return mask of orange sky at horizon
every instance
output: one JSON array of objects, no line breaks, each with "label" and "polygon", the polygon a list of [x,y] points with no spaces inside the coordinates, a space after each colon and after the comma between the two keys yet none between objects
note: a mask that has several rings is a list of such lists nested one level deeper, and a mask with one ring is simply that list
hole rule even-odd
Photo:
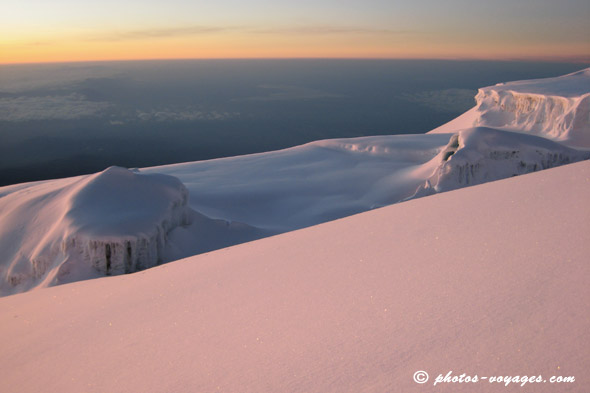
[{"label": "orange sky at horizon", "polygon": [[508,60],[545,60],[590,62],[590,56],[583,45],[565,45],[561,44],[529,45],[523,46],[516,43],[491,42],[479,47],[470,42],[452,41],[441,43],[436,40],[410,38],[393,40],[377,35],[371,37],[342,34],[331,35],[291,36],[280,35],[269,37],[252,37],[236,34],[226,34],[204,37],[186,37],[162,38],[110,41],[79,39],[72,37],[51,39],[44,41],[34,40],[7,43],[0,40],[0,64],[58,62],[95,61],[162,59],[256,58],[407,58]]},{"label": "orange sky at horizon", "polygon": [[100,4],[83,0],[55,0],[48,2],[33,0],[3,0],[3,11],[0,15],[0,64],[119,60],[237,58],[406,58],[429,59],[549,60],[590,62],[590,4],[585,0],[565,0],[558,6],[547,0],[498,0],[494,3],[473,3],[467,0],[450,0],[444,4],[431,0],[407,3],[376,0],[357,1],[353,0],[301,0],[297,4],[280,0],[252,0],[247,6],[237,0],[225,0],[214,4],[184,0],[170,0],[164,4],[155,0],[128,0],[124,3],[113,0],[103,0]]}]

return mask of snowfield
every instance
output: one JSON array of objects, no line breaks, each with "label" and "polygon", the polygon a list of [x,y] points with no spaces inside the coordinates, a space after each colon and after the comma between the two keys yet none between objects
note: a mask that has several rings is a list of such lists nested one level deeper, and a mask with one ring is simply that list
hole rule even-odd
[{"label": "snowfield", "polygon": [[537,171],[590,158],[590,68],[563,77],[507,83],[481,89],[477,96],[477,106],[455,120],[427,134],[365,137],[319,141],[284,150],[237,157],[132,170],[112,167],[94,175],[0,187],[0,296],[106,275],[129,273],[201,253],[329,221],[415,198]]},{"label": "snowfield", "polygon": [[[0,391],[7,392],[308,392],[509,392],[584,392],[590,390],[590,320],[587,313],[590,296],[590,209],[590,161],[579,163],[405,202],[335,221],[193,257],[134,274],[83,281],[1,298]],[[487,382],[431,385],[437,376],[451,371],[458,376],[541,376],[548,381],[518,386]],[[414,382],[413,374],[422,369],[432,378],[424,386]],[[550,384],[552,376],[575,377],[575,383]]]},{"label": "snowfield", "polygon": [[[319,141],[288,149],[245,156],[140,169],[110,168],[92,175],[0,187],[0,295],[13,295],[0,298],[0,392],[427,392],[503,392],[513,388],[528,392],[590,392],[590,319],[587,312],[590,295],[590,116],[590,69],[548,80],[513,82],[480,89],[475,109],[427,134],[369,137]],[[479,378],[477,382],[432,384],[449,373]],[[418,371],[428,372],[430,379],[422,385],[414,381]],[[490,380],[508,376],[513,387]],[[569,382],[552,383],[552,377],[567,377]]]}]

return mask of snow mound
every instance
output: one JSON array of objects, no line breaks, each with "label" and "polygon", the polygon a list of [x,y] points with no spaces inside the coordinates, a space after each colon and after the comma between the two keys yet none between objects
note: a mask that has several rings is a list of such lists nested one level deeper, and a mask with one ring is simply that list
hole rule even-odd
[{"label": "snow mound", "polygon": [[484,127],[476,127],[463,130],[452,135],[446,147],[424,167],[434,170],[423,186],[418,189],[415,196],[421,196],[455,189],[524,174],[554,167],[590,158],[590,152],[573,149],[562,145],[545,138]]},{"label": "snow mound", "polygon": [[128,273],[154,266],[162,262],[162,254],[169,232],[178,226],[188,224],[189,210],[187,206],[188,190],[177,178],[162,174],[142,174],[118,167],[110,167],[104,171],[93,175],[42,183],[4,196],[0,202],[0,216],[2,224],[0,231],[0,247],[3,251],[3,257],[11,260],[3,272],[0,287],[3,293],[18,292],[34,286],[46,286],[75,280],[79,277],[90,278],[92,271],[99,274],[115,274]]},{"label": "snow mound", "polygon": [[563,142],[571,146],[590,148],[590,68],[560,77],[504,83],[480,89],[476,97],[476,107],[462,116],[430,132],[445,133],[454,130],[476,126],[483,126],[499,128],[506,130],[532,134]]}]

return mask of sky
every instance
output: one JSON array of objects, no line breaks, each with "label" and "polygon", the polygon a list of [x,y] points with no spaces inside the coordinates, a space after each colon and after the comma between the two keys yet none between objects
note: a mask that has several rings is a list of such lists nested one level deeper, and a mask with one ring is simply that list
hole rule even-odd
[{"label": "sky", "polygon": [[586,0],[503,0],[487,1],[461,0],[417,0],[407,1],[385,0],[312,0],[285,1],[281,0],[206,0],[101,0],[0,0],[0,63],[188,58],[423,58],[464,59],[531,59],[577,61],[589,61],[590,54],[590,2]]}]

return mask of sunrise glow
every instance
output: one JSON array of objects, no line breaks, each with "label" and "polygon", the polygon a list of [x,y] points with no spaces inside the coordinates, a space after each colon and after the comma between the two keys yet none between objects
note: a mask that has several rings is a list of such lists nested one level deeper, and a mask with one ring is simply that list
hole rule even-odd
[{"label": "sunrise glow", "polygon": [[405,58],[482,59],[530,59],[586,61],[590,58],[590,4],[585,1],[569,0],[556,5],[546,0],[536,2],[503,0],[473,7],[470,2],[455,0],[443,4],[431,0],[420,2],[404,3],[375,0],[360,2],[323,1],[319,4],[310,1],[286,2],[255,0],[249,3],[230,1],[214,4],[176,0],[165,2],[132,0],[124,3],[111,0],[100,2],[61,0],[47,2],[6,0],[3,4],[0,16],[0,63],[187,58]]}]

